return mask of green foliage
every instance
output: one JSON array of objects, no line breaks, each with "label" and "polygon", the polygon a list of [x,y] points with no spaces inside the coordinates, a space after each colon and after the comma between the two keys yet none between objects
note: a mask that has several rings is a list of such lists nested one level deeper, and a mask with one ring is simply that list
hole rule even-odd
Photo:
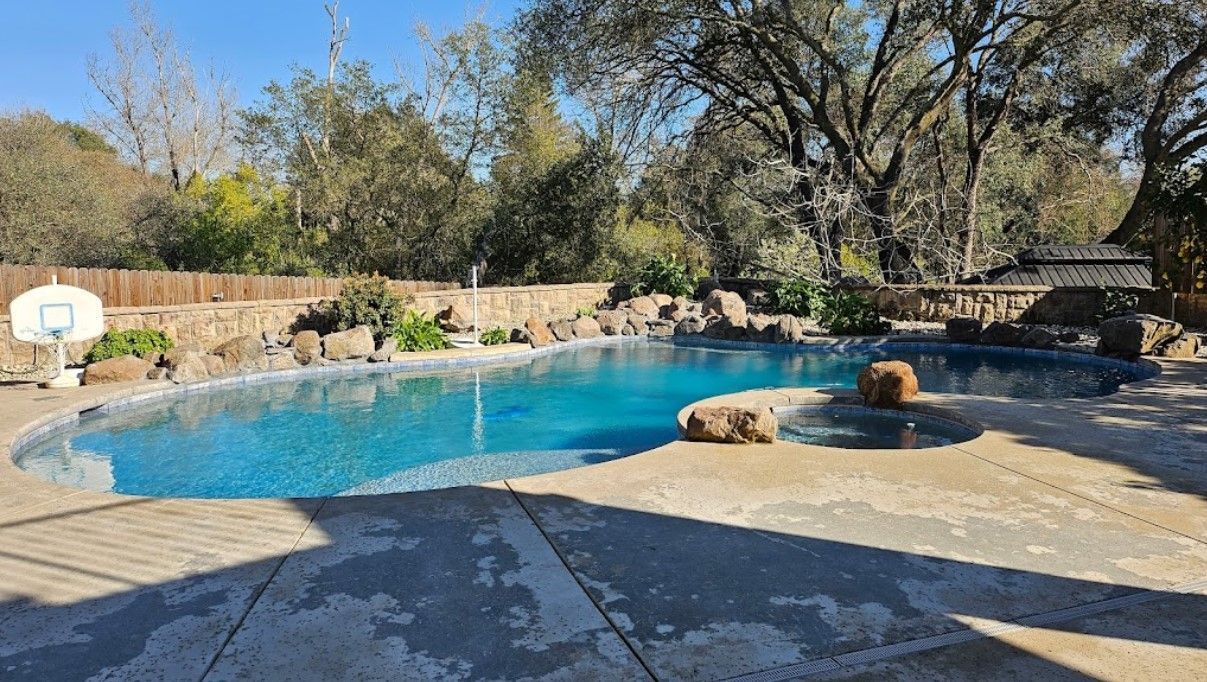
[{"label": "green foliage", "polygon": [[181,192],[173,195],[161,209],[163,217],[153,235],[157,252],[172,269],[178,270],[248,274],[311,274],[316,268],[305,253],[310,236],[296,227],[288,205],[288,192],[284,187],[263,180],[257,171],[244,163],[233,172],[208,180],[199,176],[192,177]]},{"label": "green foliage", "polygon": [[1156,200],[1157,208],[1166,216],[1166,228],[1158,237],[1165,252],[1164,270],[1159,273],[1163,286],[1172,290],[1200,292],[1207,288],[1207,243],[1207,158],[1196,163],[1162,174],[1160,191]]},{"label": "green foliage", "polygon": [[1136,311],[1139,303],[1139,295],[1123,288],[1100,286],[1099,287],[1100,294],[1097,308],[1092,316],[1094,324],[1098,324],[1105,320]]},{"label": "green foliage", "polygon": [[447,347],[448,343],[446,336],[434,318],[413,310],[407,310],[400,320],[393,326],[393,335],[397,341],[399,350],[409,352],[440,350]]},{"label": "green foliage", "polygon": [[351,277],[344,280],[340,296],[330,302],[327,311],[329,322],[335,331],[341,331],[364,325],[371,329],[376,341],[380,341],[404,319],[404,308],[410,299],[396,293],[389,287],[389,279],[380,275]]},{"label": "green foliage", "polygon": [[819,283],[803,280],[785,280],[774,285],[771,292],[771,304],[774,314],[790,314],[795,316],[820,320],[825,317],[828,306],[834,298],[827,287]]},{"label": "green foliage", "polygon": [[473,256],[473,236],[485,219],[487,202],[465,156],[451,156],[458,145],[444,138],[419,108],[420,103],[401,94],[401,86],[376,80],[368,63],[354,62],[340,66],[330,90],[325,78],[307,69],[296,69],[289,83],[272,82],[264,89],[265,99],[244,114],[240,141],[263,175],[284,177],[293,191],[288,203],[299,211],[304,232],[312,237],[314,259],[328,272],[377,272],[403,279],[457,279]]},{"label": "green foliage", "polygon": [[872,302],[858,293],[830,289],[824,285],[804,280],[791,280],[778,283],[772,288],[771,297],[773,312],[777,314],[788,314],[817,320],[835,335],[868,335],[884,333],[891,328],[891,324],[883,320]]},{"label": "green foliage", "polygon": [[856,293],[839,291],[834,294],[832,300],[826,305],[826,316],[823,322],[832,334],[841,335],[872,335],[887,332],[892,326],[881,318],[873,303],[865,297]]},{"label": "green foliage", "polygon": [[576,308],[575,312],[577,316],[582,317],[591,317],[595,314],[596,310],[595,308],[588,306],[584,306]]},{"label": "green foliage", "polygon": [[145,329],[108,330],[86,354],[84,359],[87,364],[107,359],[129,355],[141,356],[153,352],[164,352],[174,347],[174,342],[163,331],[144,328]]},{"label": "green foliage", "polygon": [[141,229],[134,228],[143,222],[142,205],[149,195],[159,196],[164,190],[119,160],[98,141],[97,134],[75,124],[59,123],[43,113],[30,112],[13,115],[0,115],[0,262],[37,265],[53,264],[86,267],[138,267],[161,270],[165,266],[149,253]]},{"label": "green foliage", "polygon": [[638,274],[638,279],[632,289],[634,295],[645,295],[653,293],[662,293],[673,297],[682,296],[689,296],[695,291],[695,284],[689,276],[687,270],[687,265],[679,262],[673,253],[668,256],[655,256],[651,258]]},{"label": "green foliage", "polygon": [[479,342],[486,346],[501,345],[507,343],[511,337],[508,331],[500,327],[494,327],[481,333],[479,337]]},{"label": "green foliage", "polygon": [[491,166],[489,187],[496,200],[482,240],[491,254],[489,276],[496,283],[517,284],[595,281],[611,274],[612,265],[607,258],[620,204],[618,161],[607,142],[579,133],[560,116],[549,78],[530,72],[518,73],[505,99],[500,152]]}]

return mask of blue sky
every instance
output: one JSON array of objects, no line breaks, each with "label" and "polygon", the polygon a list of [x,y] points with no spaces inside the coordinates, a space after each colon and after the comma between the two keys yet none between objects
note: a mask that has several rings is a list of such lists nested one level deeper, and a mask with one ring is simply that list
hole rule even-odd
[{"label": "blue sky", "polygon": [[[287,77],[289,65],[296,63],[320,70],[325,67],[329,22],[321,0],[207,0],[200,2],[152,0],[151,5],[160,24],[172,27],[181,46],[189,50],[198,66],[212,62],[231,76],[242,104],[253,103],[268,80]],[[0,93],[0,112],[26,108],[43,109],[57,118],[83,119],[88,101],[97,102],[84,70],[89,53],[108,54],[110,28],[129,22],[126,0],[43,0],[6,3],[6,37],[0,44]],[[341,0],[340,13],[351,18],[351,37],[344,50],[344,59],[366,59],[375,64],[381,78],[393,78],[395,59],[412,64],[418,57],[412,26],[422,20],[438,32],[458,27],[481,11],[490,23],[501,26],[511,19],[523,0],[492,0],[488,3],[432,0]]]}]

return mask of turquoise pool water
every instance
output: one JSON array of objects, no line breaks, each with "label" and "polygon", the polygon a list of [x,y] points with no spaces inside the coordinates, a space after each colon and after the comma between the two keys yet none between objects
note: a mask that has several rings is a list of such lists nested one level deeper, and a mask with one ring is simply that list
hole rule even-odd
[{"label": "turquoise pool water", "polygon": [[322,496],[436,488],[555,470],[612,459],[676,439],[675,414],[684,405],[708,396],[770,386],[849,387],[865,363],[884,358],[903,359],[914,366],[923,391],[1043,398],[1103,396],[1136,377],[1125,370],[1068,359],[938,347],[927,351],[880,349],[833,351],[794,346],[767,351],[701,347],[659,342],[635,342],[573,348],[516,363],[418,373],[311,374],[306,378],[223,387],[139,403],[127,409],[81,417],[80,423],[19,451],[17,465],[41,477],[75,487],[151,496],[220,497]]}]

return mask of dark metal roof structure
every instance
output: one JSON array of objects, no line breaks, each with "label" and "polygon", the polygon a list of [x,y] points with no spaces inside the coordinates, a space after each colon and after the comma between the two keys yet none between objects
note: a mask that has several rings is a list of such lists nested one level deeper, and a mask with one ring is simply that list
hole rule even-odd
[{"label": "dark metal roof structure", "polygon": [[1033,247],[1019,254],[1013,262],[987,271],[977,279],[988,284],[1063,287],[1077,288],[1090,287],[1152,288],[1151,258],[1134,253],[1115,245],[1103,244],[1059,246],[1051,245]]}]

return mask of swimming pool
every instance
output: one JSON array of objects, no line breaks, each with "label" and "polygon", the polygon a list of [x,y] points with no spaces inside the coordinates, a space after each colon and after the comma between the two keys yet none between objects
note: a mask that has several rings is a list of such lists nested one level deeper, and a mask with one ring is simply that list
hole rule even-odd
[{"label": "swimming pool", "polygon": [[851,387],[859,370],[870,361],[893,357],[913,364],[923,391],[1039,398],[1087,397],[1107,394],[1138,377],[1137,370],[1084,358],[955,347],[896,345],[834,349],[805,346],[775,346],[760,350],[702,341],[676,342],[639,341],[575,346],[523,361],[425,372],[294,373],[290,379],[176,392],[103,413],[83,415],[77,423],[18,449],[17,466],[45,479],[80,488],[141,495],[184,497],[303,497],[429,489],[538,473],[609,460],[676,439],[675,414],[681,407],[704,397],[771,386]]}]

